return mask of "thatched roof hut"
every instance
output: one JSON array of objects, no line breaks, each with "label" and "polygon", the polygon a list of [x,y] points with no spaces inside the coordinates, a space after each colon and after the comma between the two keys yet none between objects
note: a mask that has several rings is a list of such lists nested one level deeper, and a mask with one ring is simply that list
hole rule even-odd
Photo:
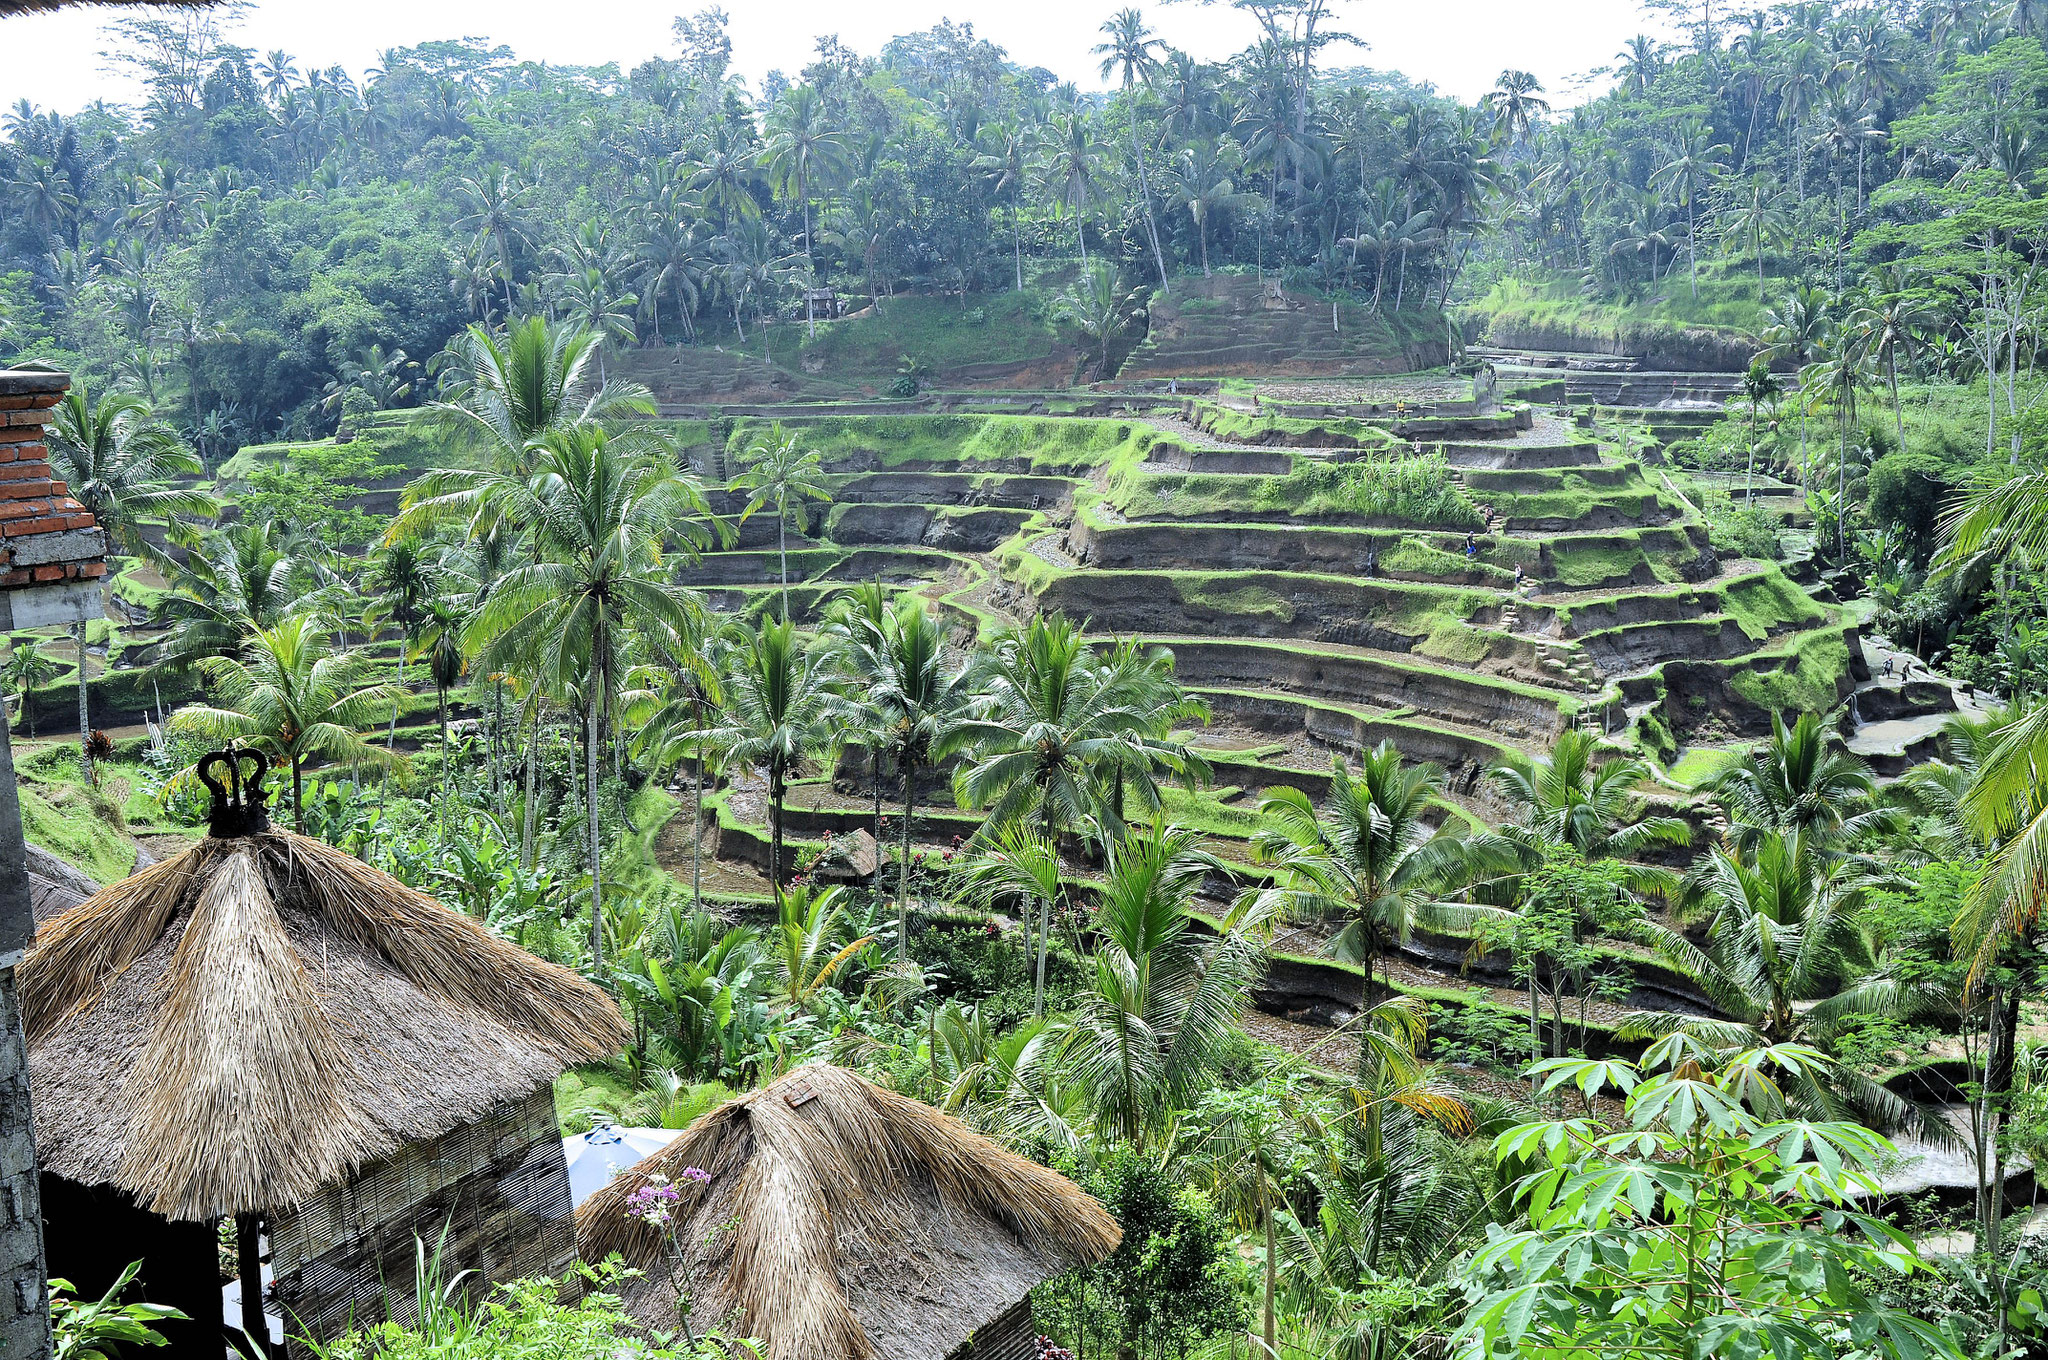
[{"label": "thatched roof hut", "polygon": [[[641,1162],[584,1203],[578,1214],[579,1247],[589,1262],[618,1253],[632,1266],[654,1267],[663,1248],[661,1236],[631,1212],[627,1200],[653,1176],[665,1176],[682,1191],[674,1240],[686,1250],[695,1327],[723,1326],[766,1343],[768,1360],[948,1360],[1007,1360],[1033,1339],[1027,1293],[1072,1265],[1099,1261],[1120,1243],[1121,1230],[1099,1204],[1064,1177],[1006,1150],[935,1110],[833,1066],[805,1066],[702,1117],[661,1152]],[[658,1266],[633,1283],[627,1302],[643,1321],[673,1328],[675,1296]],[[707,1184],[693,1184],[681,1174],[690,1166],[710,1173]]]},{"label": "thatched roof hut", "polygon": [[[53,1270],[60,1271],[61,1205],[95,1213],[123,1204],[159,1231],[226,1218],[267,1234],[278,1299],[315,1336],[410,1293],[414,1232],[433,1242],[447,1225],[447,1273],[474,1267],[493,1278],[567,1268],[573,1249],[566,1172],[552,1106],[552,1080],[567,1065],[609,1057],[627,1036],[615,1004],[576,975],[538,960],[468,918],[322,842],[267,827],[257,799],[253,825],[216,815],[214,836],[99,893],[42,926],[18,975],[46,1184]],[[93,1237],[121,1236],[96,1222]]]}]

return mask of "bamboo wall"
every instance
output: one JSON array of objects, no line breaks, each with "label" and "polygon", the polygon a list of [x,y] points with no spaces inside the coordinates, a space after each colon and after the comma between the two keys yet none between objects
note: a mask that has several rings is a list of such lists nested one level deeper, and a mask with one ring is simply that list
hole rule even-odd
[{"label": "bamboo wall", "polygon": [[476,1298],[496,1282],[568,1272],[576,1255],[570,1189],[550,1088],[545,1086],[528,1098],[438,1138],[407,1145],[390,1157],[363,1167],[354,1178],[272,1218],[269,1237],[277,1300],[287,1315],[287,1334],[328,1338],[388,1316],[407,1321],[415,1315],[416,1240],[432,1255],[440,1243],[442,1284],[468,1270],[462,1292]]}]

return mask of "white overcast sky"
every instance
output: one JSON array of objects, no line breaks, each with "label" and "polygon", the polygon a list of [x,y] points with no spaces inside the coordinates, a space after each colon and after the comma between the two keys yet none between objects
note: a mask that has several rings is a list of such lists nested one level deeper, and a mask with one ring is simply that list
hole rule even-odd
[{"label": "white overcast sky", "polygon": [[[346,0],[339,4],[262,0],[229,39],[262,52],[282,47],[306,67],[339,63],[358,75],[382,49],[459,36],[479,36],[509,46],[522,58],[579,66],[615,61],[626,69],[653,54],[673,55],[672,17],[701,8],[705,0],[578,0],[567,5],[526,0]],[[1577,77],[1609,62],[1626,37],[1649,26],[1633,0],[1336,0],[1337,24],[1369,42],[1369,51],[1332,49],[1326,63],[1393,69],[1470,100],[1483,93],[1506,66],[1531,70],[1561,106],[1576,101]],[[945,18],[973,24],[977,35],[999,44],[1021,65],[1046,67],[1090,89],[1100,86],[1089,51],[1100,23],[1127,0],[857,0],[727,0],[737,69],[752,83],[772,68],[794,75],[810,58],[816,37],[834,32],[853,49],[872,55],[890,36],[921,30]],[[88,8],[0,19],[0,108],[23,98],[68,112],[97,98],[134,103],[133,85],[106,73],[99,52],[108,45],[100,30],[113,10]],[[1220,61],[1251,42],[1254,21],[1223,3],[1155,3],[1141,5],[1161,37],[1205,60]]]}]

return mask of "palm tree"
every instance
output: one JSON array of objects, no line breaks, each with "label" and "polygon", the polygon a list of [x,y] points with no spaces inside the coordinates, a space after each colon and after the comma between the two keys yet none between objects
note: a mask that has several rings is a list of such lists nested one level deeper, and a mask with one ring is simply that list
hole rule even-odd
[{"label": "palm tree", "polygon": [[1754,476],[1756,457],[1760,444],[1758,425],[1759,406],[1767,400],[1774,404],[1782,391],[1781,384],[1771,370],[1768,358],[1761,353],[1754,357],[1743,378],[1743,391],[1749,406],[1749,443],[1746,482],[1746,504],[1754,505]]},{"label": "palm tree", "polygon": [[[1546,757],[1530,757],[1517,752],[1488,773],[1496,789],[1517,811],[1517,827],[1535,841],[1567,844],[1585,856],[1631,858],[1658,845],[1685,846],[1691,842],[1691,826],[1681,817],[1649,814],[1636,789],[1652,776],[1647,762],[1632,758],[1613,758],[1601,763],[1598,737],[1574,727],[1559,734]],[[1638,889],[1652,888],[1658,880],[1639,876]]]},{"label": "palm tree", "polygon": [[[805,263],[810,271],[815,269],[810,192],[819,173],[830,174],[843,166],[844,152],[843,137],[826,126],[827,110],[823,99],[813,85],[799,85],[791,88],[769,115],[767,127],[769,137],[763,148],[763,166],[782,192],[794,191],[802,207]],[[806,292],[807,329],[815,335],[815,319],[808,288]]]},{"label": "palm tree", "polygon": [[600,833],[597,802],[599,736],[614,717],[625,648],[634,629],[665,628],[687,636],[696,626],[701,603],[669,577],[665,549],[674,544],[688,561],[701,541],[692,520],[710,513],[697,480],[596,424],[554,430],[536,443],[532,474],[482,483],[474,490],[480,510],[528,528],[533,559],[507,572],[468,628],[465,643],[485,672],[520,671],[561,693],[580,686],[584,701],[585,781],[593,959],[601,958],[603,924]]},{"label": "palm tree", "polygon": [[[1676,932],[1647,926],[1642,934],[1666,959],[1700,985],[1728,1020],[1639,1011],[1624,1019],[1622,1032],[1631,1036],[1675,1035],[1720,1050],[1827,1041],[1845,1022],[1872,1015],[1905,1018],[1943,1003],[1878,964],[1860,927],[1859,913],[1870,892],[1883,885],[1851,861],[1829,853],[1810,836],[1771,830],[1745,851],[1716,846],[1695,873],[1712,916],[1703,948]],[[1786,1092],[1798,1103],[1834,1114],[1846,1104],[1860,1117],[1894,1128],[1910,1116],[1904,1102],[1876,1083],[1845,1067],[1836,1067],[1831,1088],[1814,1083]]]},{"label": "palm tree", "polygon": [[1109,666],[1083,641],[1078,627],[1057,613],[1001,633],[979,659],[971,682],[978,693],[970,716],[958,727],[954,743],[972,757],[955,777],[955,794],[964,808],[989,807],[991,828],[1035,815],[1044,840],[1057,846],[1066,832],[1094,816],[1111,825],[1116,815],[1105,804],[1103,785],[1120,773],[1148,789],[1157,770],[1190,777],[1201,767],[1185,746],[1157,733],[1158,713],[1173,702],[1163,691],[1156,674],[1128,664]]},{"label": "palm tree", "polygon": [[30,696],[36,687],[53,679],[61,672],[61,667],[41,651],[36,638],[28,634],[17,634],[9,639],[9,648],[4,667],[0,667],[0,680],[4,680],[9,691],[19,696],[19,709],[29,737],[35,737],[34,715]]},{"label": "palm tree", "polygon": [[686,637],[662,639],[652,648],[654,659],[628,676],[628,684],[652,682],[649,696],[659,700],[643,721],[641,738],[652,754],[652,771],[658,775],[680,759],[690,759],[694,781],[692,812],[692,910],[702,911],[702,858],[704,789],[716,752],[710,739],[714,718],[725,702],[725,681],[741,633],[736,624],[728,621]]},{"label": "palm tree", "polygon": [[[1300,788],[1271,789],[1258,807],[1263,824],[1253,841],[1253,861],[1277,870],[1278,884],[1255,893],[1261,912],[1282,919],[1350,919],[1329,944],[1335,956],[1363,967],[1361,1017],[1373,1008],[1373,968],[1388,935],[1405,942],[1419,918],[1432,914],[1432,902],[1488,872],[1515,868],[1523,858],[1514,844],[1494,835],[1462,837],[1446,821],[1433,828],[1426,818],[1447,812],[1444,770],[1430,763],[1404,768],[1400,754],[1389,739],[1361,758],[1359,777],[1354,779],[1340,758],[1334,758],[1326,814]],[[1370,1035],[1361,1041],[1361,1069],[1371,1055]]]},{"label": "palm tree", "polygon": [[1838,429],[1837,464],[1838,477],[1836,519],[1838,559],[1846,560],[1847,471],[1851,456],[1851,432],[1857,427],[1857,402],[1859,394],[1869,385],[1871,356],[1857,331],[1846,323],[1833,326],[1823,339],[1818,360],[1802,373],[1802,383],[1817,399],[1825,398],[1834,407]]},{"label": "palm tree", "polygon": [[[410,541],[399,541],[386,546],[371,563],[363,581],[371,598],[369,619],[378,626],[387,620],[396,623],[399,633],[399,682],[395,693],[406,692],[406,666],[414,649],[420,625],[440,584],[439,566]],[[395,748],[395,732],[400,706],[394,697],[387,740],[387,749]]]},{"label": "palm tree", "polygon": [[512,278],[514,264],[513,243],[527,241],[524,216],[526,188],[515,173],[493,164],[474,176],[459,178],[455,191],[465,214],[454,223],[458,229],[474,231],[480,239],[487,239],[495,251],[503,289],[508,325],[513,315]]},{"label": "palm tree", "polygon": [[1708,787],[1729,813],[1731,842],[1746,852],[1772,834],[1802,836],[1805,853],[1814,854],[1850,843],[1866,832],[1884,824],[1887,814],[1875,801],[1876,784],[1868,767],[1828,732],[1819,714],[1801,714],[1788,728],[1781,714],[1773,713],[1771,738],[1722,771]]},{"label": "palm tree", "polygon": [[[1774,362],[1788,362],[1801,370],[1819,358],[1824,345],[1834,302],[1820,289],[1803,284],[1795,286],[1778,304],[1766,308],[1764,315],[1766,324],[1762,337],[1766,344],[1765,356]],[[1806,406],[1802,402],[1800,430],[1800,478],[1807,480],[1807,459]]]},{"label": "palm tree", "polygon": [[1167,193],[1169,204],[1186,208],[1196,228],[1204,276],[1211,277],[1208,249],[1210,223],[1216,214],[1238,208],[1256,198],[1238,192],[1232,177],[1240,167],[1240,162],[1223,148],[1235,149],[1235,143],[1218,144],[1207,141],[1182,149],[1171,165]]},{"label": "palm tree", "polygon": [[1096,373],[1104,380],[1114,377],[1112,358],[1114,344],[1146,313],[1142,294],[1118,287],[1113,269],[1099,263],[1085,267],[1083,277],[1061,294],[1055,312],[1056,318],[1069,324],[1095,349]]},{"label": "palm tree", "polygon": [[807,1011],[839,970],[874,942],[874,936],[863,936],[840,946],[835,943],[844,913],[844,888],[832,887],[816,892],[806,886],[778,896],[778,925],[771,940],[782,1000],[792,1011]]},{"label": "palm tree", "polygon": [[1019,124],[1004,123],[985,126],[981,131],[982,153],[974,159],[971,166],[992,180],[991,192],[998,196],[1009,193],[1012,220],[1015,287],[1021,292],[1024,286],[1021,262],[1021,225],[1022,191],[1031,166],[1037,139],[1037,129]]},{"label": "palm tree", "polygon": [[1064,1067],[1083,1094],[1099,1138],[1143,1149],[1173,1111],[1191,1108],[1201,1092],[1214,1086],[1250,989],[1262,973],[1271,913],[1250,895],[1240,900],[1214,934],[1195,930],[1188,911],[1206,876],[1222,870],[1221,863],[1199,849],[1200,834],[1155,823],[1110,846],[1093,925],[1097,940],[1093,972],[1061,1039]]},{"label": "palm tree", "polygon": [[608,343],[630,341],[636,336],[631,317],[639,299],[635,294],[619,287],[605,269],[594,265],[560,278],[557,284],[557,296],[567,318],[595,338],[600,387],[606,382],[604,352]]},{"label": "palm tree", "polygon": [[1549,115],[1550,104],[1540,96],[1545,89],[1533,74],[1519,70],[1503,70],[1497,80],[1495,86],[1482,100],[1496,118],[1495,140],[1517,147],[1527,141],[1531,134],[1535,119]]},{"label": "palm tree", "polygon": [[779,899],[783,889],[784,801],[788,780],[832,746],[838,708],[831,690],[827,656],[823,649],[806,649],[798,639],[792,622],[765,619],[737,653],[735,667],[726,684],[727,706],[706,741],[721,752],[728,766],[761,766],[767,771],[770,821],[770,882]]},{"label": "palm tree", "polygon": [[463,644],[469,617],[455,600],[444,596],[428,601],[419,629],[419,650],[425,657],[430,681],[435,686],[437,719],[440,739],[440,803],[442,827],[446,830],[450,796],[450,773],[453,762],[449,721],[449,695],[467,667],[468,658]]},{"label": "palm tree", "polygon": [[830,501],[831,491],[824,483],[821,455],[815,450],[799,450],[798,434],[785,431],[777,421],[767,435],[751,444],[747,451],[749,466],[729,483],[728,492],[747,492],[750,496],[738,522],[742,524],[757,511],[772,502],[777,509],[782,618],[789,619],[786,532],[791,501]]},{"label": "palm tree", "polygon": [[1662,184],[1670,188],[1676,201],[1687,212],[1687,240],[1692,297],[1697,300],[1696,206],[1700,191],[1721,174],[1721,162],[1732,150],[1724,143],[1708,143],[1711,135],[1705,124],[1697,120],[1687,120],[1675,128],[1668,158],[1651,176],[1651,185]]},{"label": "palm tree", "polygon": [[438,469],[422,475],[406,489],[405,508],[386,536],[391,541],[411,537],[449,519],[466,522],[471,538],[484,530],[474,517],[489,498],[479,495],[500,474],[520,475],[531,468],[538,443],[559,432],[581,426],[608,424],[622,437],[635,433],[633,419],[656,414],[652,395],[640,384],[592,382],[592,369],[601,362],[601,338],[585,326],[555,323],[537,316],[510,325],[503,334],[472,326],[452,343],[450,397],[430,407],[435,419],[453,440],[474,446],[482,455],[483,469]]},{"label": "palm tree", "polygon": [[247,659],[211,656],[198,664],[220,694],[222,706],[193,705],[179,711],[172,720],[172,730],[188,730],[208,740],[244,742],[291,771],[294,826],[304,832],[303,773],[309,760],[356,768],[389,763],[395,758],[366,741],[361,733],[374,725],[385,703],[396,697],[392,686],[371,681],[372,665],[360,654],[333,649],[325,624],[314,615],[294,615],[254,632]]},{"label": "palm tree", "polygon": [[902,782],[903,808],[899,865],[897,951],[900,959],[908,960],[909,875],[917,775],[950,753],[969,703],[968,671],[946,666],[946,627],[926,612],[922,600],[912,594],[885,605],[880,585],[871,584],[856,591],[854,604],[831,628],[838,640],[837,662],[868,721],[859,735],[877,756],[893,762]]},{"label": "palm tree", "polygon": [[1760,303],[1766,296],[1765,255],[1768,244],[1783,243],[1791,230],[1791,218],[1784,208],[1782,192],[1775,190],[1762,173],[1751,177],[1746,196],[1729,207],[1724,218],[1724,248],[1731,250],[1737,245],[1746,243],[1755,256]]},{"label": "palm tree", "polygon": [[987,839],[986,846],[967,863],[962,873],[962,886],[970,895],[993,902],[1011,894],[1022,898],[1027,958],[1032,945],[1034,914],[1037,939],[1034,996],[1034,1017],[1044,1014],[1045,978],[1052,913],[1059,896],[1060,865],[1057,847],[1023,820],[1006,824]]},{"label": "palm tree", "polygon": [[1152,205],[1148,172],[1139,131],[1141,122],[1134,92],[1140,87],[1149,88],[1159,66],[1157,51],[1162,45],[1136,8],[1126,8],[1116,13],[1098,29],[1108,40],[1093,47],[1093,54],[1101,58],[1098,71],[1103,79],[1120,70],[1122,90],[1129,108],[1131,146],[1138,173],[1143,219],[1164,295],[1171,291]]},{"label": "palm tree", "polygon": [[1085,224],[1089,200],[1096,190],[1096,162],[1101,152],[1088,119],[1078,111],[1056,115],[1042,130],[1035,178],[1038,189],[1058,205],[1071,208],[1076,222],[1077,242],[1084,269],[1088,262],[1085,238]]},{"label": "palm tree", "polygon": [[257,629],[274,626],[297,598],[292,582],[298,565],[275,524],[240,521],[198,539],[169,574],[171,588],[158,607],[158,615],[169,624],[169,631],[153,648],[156,664],[169,672],[183,671],[209,656],[240,656]]},{"label": "palm tree", "polygon": [[205,467],[169,426],[159,421],[143,398],[122,391],[105,392],[95,399],[85,381],[79,379],[57,404],[49,430],[51,464],[67,484],[71,496],[92,513],[117,549],[162,563],[165,556],[145,539],[145,526],[179,517],[211,517],[218,512],[217,502],[200,489],[170,485],[172,477],[203,477]]},{"label": "palm tree", "polygon": [[1848,324],[1855,332],[1859,346],[1885,366],[1887,383],[1894,408],[1898,447],[1902,452],[1906,448],[1902,407],[1898,395],[1897,362],[1899,350],[1904,349],[1910,354],[1922,330],[1934,318],[1929,310],[1907,294],[1903,277],[1887,279],[1889,285],[1850,315]]}]

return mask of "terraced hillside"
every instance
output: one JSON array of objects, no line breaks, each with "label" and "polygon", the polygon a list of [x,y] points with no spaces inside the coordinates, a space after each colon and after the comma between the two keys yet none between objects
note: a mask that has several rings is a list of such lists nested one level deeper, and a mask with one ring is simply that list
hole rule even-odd
[{"label": "terraced hillside", "polygon": [[1180,280],[1172,297],[1155,297],[1150,304],[1147,337],[1123,363],[1120,374],[1126,379],[1158,376],[1405,373],[1443,363],[1448,339],[1437,311],[1377,312],[1355,303],[1332,303],[1290,293],[1254,276],[1218,275],[1212,278]]},{"label": "terraced hillside", "polygon": [[[931,415],[813,419],[800,426],[831,472],[833,502],[806,508],[789,557],[794,612],[811,616],[837,586],[866,579],[925,594],[977,631],[1058,609],[1103,639],[1137,635],[1172,647],[1182,679],[1206,696],[1217,721],[1203,740],[1220,748],[1276,748],[1241,784],[1327,770],[1329,751],[1354,752],[1390,737],[1413,759],[1443,762],[1466,790],[1509,748],[1536,749],[1577,723],[1671,761],[1682,742],[1757,734],[1777,705],[1827,709],[1849,688],[1850,648],[1842,623],[1770,563],[1717,559],[1698,513],[1661,473],[1602,445],[1578,419],[1523,407],[1488,412],[1416,386],[1417,400],[1373,403],[1364,391],[1319,404],[1287,389],[1236,406],[1190,398],[1129,419]],[[779,584],[773,526],[757,517],[732,550],[708,555],[699,578],[724,609],[760,607]],[[1435,466],[1437,482],[1398,513],[1359,508],[1377,478]],[[756,419],[704,426],[697,457],[722,471],[760,434]]]}]

